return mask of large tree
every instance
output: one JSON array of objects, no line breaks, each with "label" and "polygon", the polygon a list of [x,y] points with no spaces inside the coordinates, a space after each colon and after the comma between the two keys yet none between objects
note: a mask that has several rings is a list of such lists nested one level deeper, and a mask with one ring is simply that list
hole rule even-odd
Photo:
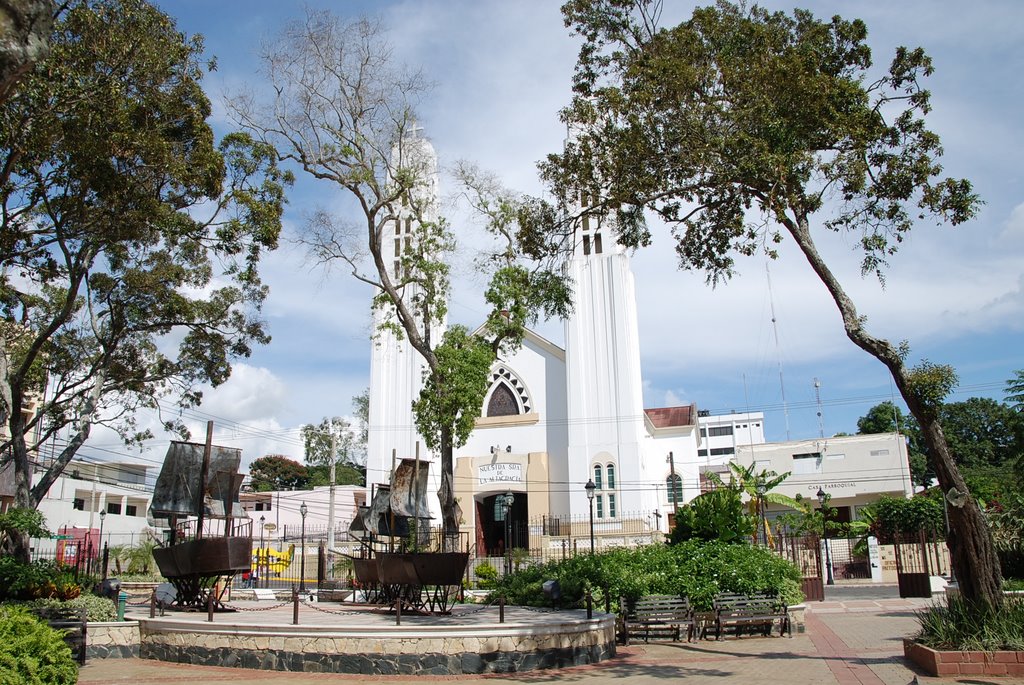
[{"label": "large tree", "polygon": [[[968,181],[942,176],[940,138],[924,126],[931,99],[920,83],[933,69],[924,50],[899,48],[887,70],[874,71],[864,22],[837,17],[825,22],[800,9],[791,15],[725,2],[695,10],[691,19],[671,28],[658,27],[659,0],[570,0],[563,8],[567,24],[583,37],[574,83],[575,97],[563,116],[575,137],[544,166],[544,172],[565,207],[581,197],[589,199],[583,213],[601,211],[617,222],[621,241],[634,246],[650,242],[643,212],[650,211],[673,226],[680,266],[704,271],[713,285],[731,276],[736,254],[749,255],[763,249],[775,257],[775,245],[789,235],[838,306],[849,339],[888,367],[933,456],[937,477],[944,491],[967,489],[946,443],[939,420],[942,399],[956,381],[951,368],[926,362],[913,370],[906,365],[907,347],[873,336],[815,242],[819,233],[850,233],[861,250],[863,272],[879,274],[919,218],[935,217],[957,225],[973,217],[979,202]],[[952,562],[966,600],[994,605],[1002,602],[999,564],[979,505],[968,497],[963,506],[950,507]]]},{"label": "large tree", "polygon": [[[261,139],[276,146],[281,159],[294,163],[310,175],[346,192],[354,202],[354,219],[322,209],[311,216],[307,238],[315,257],[325,264],[342,264],[355,278],[373,287],[375,306],[387,312],[384,327],[392,334],[405,338],[426,363],[427,377],[415,410],[418,427],[429,448],[438,452],[441,459],[439,498],[447,544],[458,530],[458,512],[453,489],[453,451],[467,439],[487,384],[487,372],[499,348],[517,343],[538,312],[561,314],[568,309],[568,291],[553,271],[522,267],[513,225],[519,208],[515,196],[499,190],[487,175],[464,173],[468,191],[502,248],[484,262],[492,278],[486,297],[492,312],[481,335],[471,335],[460,326],[442,333],[450,289],[448,256],[456,242],[450,225],[437,213],[432,162],[424,156],[415,121],[415,107],[427,89],[421,74],[406,70],[394,60],[379,25],[364,19],[345,21],[328,12],[308,10],[303,19],[287,25],[277,39],[263,47],[261,58],[270,97],[243,94],[231,103],[238,120]],[[412,218],[412,239],[404,243],[399,255],[386,235],[398,218]],[[456,395],[445,391],[456,378],[469,392]]]},{"label": "large tree", "polygon": [[[201,40],[186,41],[169,17],[141,0],[78,0],[68,3],[53,29],[50,54],[27,75],[13,96],[0,105],[0,337],[0,417],[8,429],[0,448],[0,465],[14,464],[17,507],[34,508],[99,422],[114,429],[129,443],[149,437],[149,431],[139,431],[132,416],[140,406],[160,411],[161,400],[173,394],[183,407],[198,404],[202,384],[218,385],[229,377],[232,359],[249,355],[252,344],[269,341],[258,311],[267,292],[257,273],[261,253],[277,246],[286,176],[278,172],[272,149],[243,134],[230,135],[218,146],[207,122],[211,106],[202,89]],[[60,434],[59,451],[44,463],[33,455]],[[180,420],[165,416],[167,427],[184,431]],[[46,467],[33,485],[37,464]]]},{"label": "large tree", "polygon": [[287,490],[308,489],[310,478],[308,469],[303,465],[282,455],[267,455],[253,461],[250,465],[250,487],[256,492]]}]

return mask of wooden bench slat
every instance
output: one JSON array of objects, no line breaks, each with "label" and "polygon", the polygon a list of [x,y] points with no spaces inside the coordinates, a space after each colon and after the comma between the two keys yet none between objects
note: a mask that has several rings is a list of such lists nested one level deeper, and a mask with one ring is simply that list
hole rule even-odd
[{"label": "wooden bench slat", "polygon": [[675,641],[679,641],[683,627],[687,628],[687,640],[689,641],[694,631],[693,613],[688,598],[664,595],[649,595],[632,601],[625,598],[620,598],[620,606],[623,612],[624,641],[628,646],[630,637],[642,634],[646,643],[652,637],[665,636]]},{"label": "wooden bench slat", "polygon": [[721,639],[726,627],[734,627],[738,637],[744,627],[760,627],[765,636],[769,635],[776,620],[780,623],[780,637],[788,630],[791,638],[792,632],[787,606],[776,597],[764,594],[744,595],[721,593],[714,599],[714,607],[716,615],[716,639]]}]

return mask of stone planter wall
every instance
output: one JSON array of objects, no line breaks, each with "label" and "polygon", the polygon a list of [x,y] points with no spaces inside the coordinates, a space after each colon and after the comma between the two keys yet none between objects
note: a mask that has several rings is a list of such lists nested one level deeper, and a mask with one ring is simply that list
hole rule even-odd
[{"label": "stone planter wall", "polygon": [[970,651],[938,651],[925,646],[910,639],[904,639],[904,651],[906,658],[921,668],[929,675],[934,677],[957,676],[1011,676],[1024,677],[1024,651],[998,651],[992,652]]},{"label": "stone planter wall", "polygon": [[91,622],[87,624],[87,659],[102,658],[131,658],[140,656],[140,638],[139,623],[135,621],[124,621],[120,622]]},{"label": "stone planter wall", "polygon": [[615,617],[607,615],[592,620],[560,621],[554,614],[549,624],[527,626],[511,624],[448,628],[443,625],[352,629],[324,626],[260,626],[222,623],[213,624],[176,619],[152,619],[142,620],[140,657],[171,662],[265,670],[344,673],[375,675],[452,675],[519,672],[596,663],[615,656]]}]

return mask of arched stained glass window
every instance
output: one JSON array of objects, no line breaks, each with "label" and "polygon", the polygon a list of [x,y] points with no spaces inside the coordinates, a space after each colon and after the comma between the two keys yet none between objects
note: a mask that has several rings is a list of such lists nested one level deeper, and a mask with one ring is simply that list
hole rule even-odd
[{"label": "arched stained glass window", "polygon": [[599,463],[593,466],[593,481],[595,485],[597,490],[603,489],[602,467]]},{"label": "arched stained glass window", "polygon": [[495,386],[487,406],[487,417],[512,416],[519,414],[519,405],[514,392],[506,383],[502,382]]},{"label": "arched stained glass window", "polygon": [[614,464],[610,463],[606,465],[607,485],[608,489],[615,489],[616,486],[615,481],[615,468]]}]

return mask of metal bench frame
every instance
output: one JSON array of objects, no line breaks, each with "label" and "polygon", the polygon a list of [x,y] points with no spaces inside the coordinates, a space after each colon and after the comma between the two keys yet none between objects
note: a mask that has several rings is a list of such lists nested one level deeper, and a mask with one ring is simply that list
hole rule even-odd
[{"label": "metal bench frame", "polygon": [[693,611],[687,597],[667,595],[648,595],[635,600],[630,600],[624,597],[620,599],[620,606],[623,613],[623,632],[624,644],[628,645],[631,637],[642,635],[646,644],[652,637],[662,636],[675,641],[680,641],[683,627],[686,628],[687,641],[691,640],[695,633],[695,625]]},{"label": "metal bench frame", "polygon": [[774,623],[778,620],[780,627],[780,638],[787,630],[792,638],[792,628],[787,605],[775,596],[762,594],[752,595],[723,594],[716,595],[714,602],[716,640],[720,640],[726,628],[734,628],[738,637],[748,628],[759,631],[764,636],[770,635]]}]

